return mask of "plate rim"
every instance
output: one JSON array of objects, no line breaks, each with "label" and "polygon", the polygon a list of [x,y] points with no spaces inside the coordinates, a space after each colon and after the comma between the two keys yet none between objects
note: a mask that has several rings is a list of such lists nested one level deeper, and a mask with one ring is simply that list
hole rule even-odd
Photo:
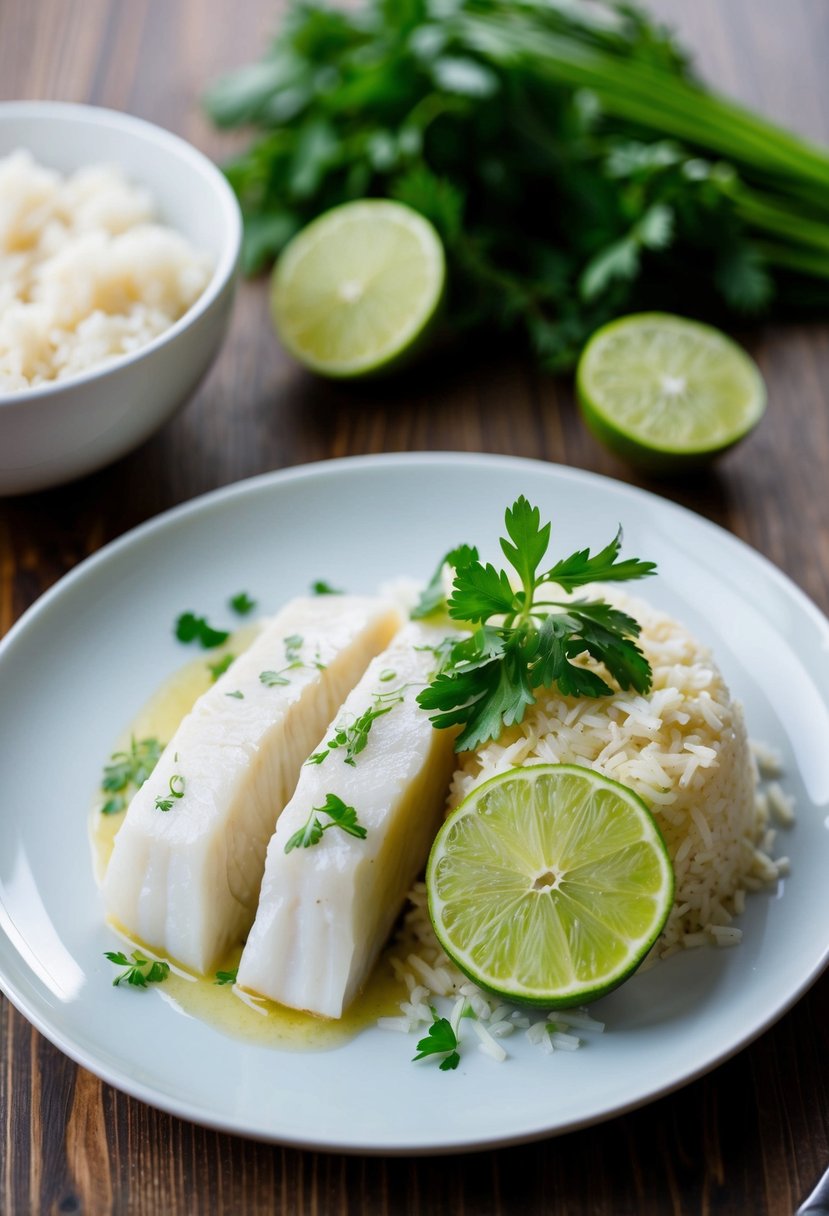
[{"label": "plate rim", "polygon": [[[0,662],[54,602],[94,570],[133,545],[225,503],[265,491],[272,486],[360,468],[382,466],[494,466],[519,471],[528,467],[583,484],[600,483],[623,497],[651,500],[659,509],[693,521],[693,526],[716,534],[720,543],[730,544],[760,567],[829,639],[829,618],[793,579],[748,542],[691,509],[651,491],[593,471],[532,458],[485,453],[427,450],[339,457],[273,470],[216,488],[150,517],[81,560],[34,601],[0,640]],[[309,1150],[368,1156],[436,1156],[530,1143],[590,1127],[636,1110],[691,1084],[742,1051],[791,1010],[829,966],[829,942],[815,964],[781,1002],[775,1004],[745,1037],[708,1057],[701,1064],[645,1094],[558,1126],[487,1136],[455,1137],[448,1143],[402,1141],[372,1145],[360,1139],[325,1137],[319,1139],[256,1128],[246,1117],[225,1117],[198,1110],[179,1097],[162,1093],[133,1079],[127,1073],[89,1056],[35,1007],[0,969],[0,990],[23,1017],[63,1054],[110,1085],[156,1109],[210,1129],[262,1142]],[[15,945],[4,929],[0,931],[14,951]]]}]

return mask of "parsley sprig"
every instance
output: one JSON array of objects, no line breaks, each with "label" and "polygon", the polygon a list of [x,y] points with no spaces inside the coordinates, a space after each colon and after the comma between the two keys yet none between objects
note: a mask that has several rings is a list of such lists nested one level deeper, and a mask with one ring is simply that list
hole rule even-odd
[{"label": "parsley sprig", "polygon": [[450,1071],[456,1069],[460,1061],[458,1037],[450,1021],[445,1017],[440,1017],[436,1010],[432,1007],[433,1021],[426,1036],[417,1042],[417,1054],[412,1058],[413,1062],[432,1056],[442,1056],[439,1066],[440,1071]]},{"label": "parsley sprig", "polygon": [[459,752],[499,737],[502,727],[520,723],[538,688],[557,688],[564,695],[598,697],[615,691],[597,671],[577,660],[587,656],[601,664],[621,689],[647,692],[653,679],[649,663],[635,642],[641,628],[631,616],[600,600],[549,600],[542,593],[553,584],[569,592],[591,583],[640,579],[655,572],[655,563],[634,559],[620,560],[622,531],[596,555],[583,548],[543,571],[539,569],[549,547],[551,524],[541,525],[539,509],[522,496],[505,513],[506,535],[500,542],[502,551],[517,575],[517,590],[508,572],[480,562],[476,556],[457,566],[447,609],[451,618],[474,625],[471,635],[452,645],[442,669],[416,699],[421,707],[434,713],[431,720],[438,729],[462,725],[455,747]]},{"label": "parsley sprig", "polygon": [[[359,823],[357,812],[354,807],[346,805],[343,800],[333,793],[327,793],[323,806],[311,808],[306,824],[291,836],[283,849],[286,854],[299,847],[307,848],[318,844],[326,830],[335,827],[340,828],[348,834],[360,839],[366,839],[367,829]],[[329,822],[323,823],[319,817],[322,813],[328,817]]]},{"label": "parsley sprig", "polygon": [[244,590],[234,596],[228,601],[231,608],[237,615],[248,615],[257,605],[256,601],[249,596]]},{"label": "parsley sprig", "polygon": [[324,670],[327,665],[322,662],[318,650],[310,664],[306,662],[301,658],[301,651],[304,644],[304,639],[301,635],[295,634],[285,638],[283,642],[286,664],[278,670],[265,670],[259,673],[259,681],[266,687],[274,687],[288,685],[290,681],[286,674],[291,671],[313,666],[319,670]]},{"label": "parsley sprig", "polygon": [[210,625],[205,617],[199,616],[191,612],[185,612],[177,618],[175,628],[175,636],[181,642],[187,644],[196,641],[205,649],[215,648],[226,642],[229,636],[229,631],[215,629]]},{"label": "parsley sprig", "polygon": [[159,960],[150,960],[146,958],[138,951],[133,951],[129,958],[122,952],[106,951],[105,956],[109,961],[118,966],[124,968],[113,980],[113,986],[119,986],[123,981],[132,986],[145,988],[148,984],[161,982],[166,979],[170,971],[169,963]]},{"label": "parsley sprig", "polygon": [[133,793],[144,783],[154,770],[163,750],[163,746],[156,738],[147,738],[140,740],[131,738],[128,750],[114,753],[105,767],[101,787],[103,792],[110,795],[101,807],[101,813],[105,815],[117,814],[124,810],[127,804],[129,794]]}]

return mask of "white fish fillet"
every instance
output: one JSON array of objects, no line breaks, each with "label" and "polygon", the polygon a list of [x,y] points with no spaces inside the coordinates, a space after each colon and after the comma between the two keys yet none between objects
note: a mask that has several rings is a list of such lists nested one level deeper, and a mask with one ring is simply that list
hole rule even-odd
[{"label": "white fish fillet", "polygon": [[[239,963],[238,984],[286,1005],[336,1019],[360,990],[384,943],[414,878],[423,866],[441,817],[453,765],[454,732],[434,729],[414,700],[435,666],[435,655],[424,648],[446,637],[447,629],[412,623],[398,633],[388,649],[374,660],[332,724],[316,751],[322,750],[339,727],[351,725],[367,708],[392,701],[396,690],[404,690],[404,699],[372,723],[365,748],[349,766],[344,746],[329,751],[323,763],[304,765],[293,797],[283,813],[270,844],[256,919]],[[357,810],[358,822],[367,828],[366,839],[358,839],[335,826],[327,829],[317,844],[285,852],[286,841],[306,823],[313,808],[322,806],[330,792]]]},{"label": "white fish fillet", "polygon": [[[150,778],[133,798],[118,835],[102,888],[108,913],[129,933],[191,968],[204,973],[230,945],[242,940],[254,917],[267,847],[278,817],[295,788],[302,763],[341,701],[401,625],[399,610],[379,598],[326,596],[291,601],[205,694],[182,721]],[[260,678],[262,672],[280,672],[285,682],[267,686]],[[170,780],[183,778],[184,796],[170,799]],[[166,813],[155,806],[158,796],[172,802]],[[302,666],[286,669],[297,647]]]}]

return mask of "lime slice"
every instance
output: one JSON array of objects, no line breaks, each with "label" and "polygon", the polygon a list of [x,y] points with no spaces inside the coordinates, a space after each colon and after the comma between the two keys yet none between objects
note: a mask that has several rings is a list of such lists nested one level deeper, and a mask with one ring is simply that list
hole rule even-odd
[{"label": "lime slice", "polygon": [[426,877],[430,915],[438,938],[446,953],[476,984],[514,1002],[556,1008],[592,1001],[615,987],[637,968],[661,932],[673,902],[673,871],[662,837],[647,807],[632,791],[589,769],[571,765],[536,765],[507,771],[478,786],[442,825],[431,850]]},{"label": "lime slice", "polygon": [[286,246],[273,273],[271,304],[275,328],[285,347],[309,369],[330,377],[356,377],[388,368],[417,345],[437,313],[445,285],[445,260],[441,241],[431,223],[403,204],[381,200],[362,200],[334,208],[313,221]]},{"label": "lime slice", "polygon": [[742,349],[715,328],[669,314],[645,313],[624,317],[597,330],[584,349],[577,370],[577,390],[583,415],[594,434],[614,452],[633,463],[654,471],[669,471],[702,463],[734,445],[754,427],[764,412],[766,401],[765,386],[757,366]]}]

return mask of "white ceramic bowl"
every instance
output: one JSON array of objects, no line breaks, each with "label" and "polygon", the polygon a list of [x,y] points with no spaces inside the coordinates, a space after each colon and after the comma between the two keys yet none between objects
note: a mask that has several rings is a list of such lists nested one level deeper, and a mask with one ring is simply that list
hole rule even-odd
[{"label": "white ceramic bowl", "polygon": [[27,492],[59,484],[103,466],[139,445],[183,404],[208,369],[222,342],[231,314],[241,236],[241,218],[237,201],[221,172],[208,159],[184,141],[162,129],[128,115],[95,107],[62,103],[14,102],[0,104],[0,157],[18,148],[28,149],[37,161],[65,173],[91,163],[118,163],[130,179],[151,191],[161,221],[182,233],[195,247],[211,255],[215,269],[203,294],[172,327],[135,352],[70,379],[11,394],[0,394],[0,495]]}]

